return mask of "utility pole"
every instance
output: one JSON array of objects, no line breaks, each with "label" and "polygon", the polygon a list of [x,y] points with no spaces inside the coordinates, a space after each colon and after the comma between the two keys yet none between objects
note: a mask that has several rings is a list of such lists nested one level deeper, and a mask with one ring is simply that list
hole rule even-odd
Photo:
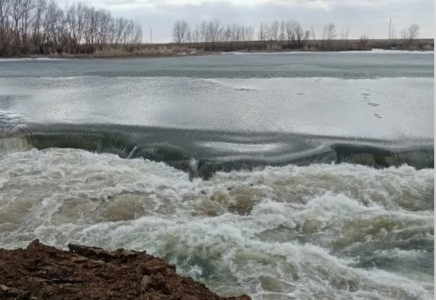
[{"label": "utility pole", "polygon": [[152,45],[153,41],[153,36],[152,27],[150,27],[150,42]]},{"label": "utility pole", "polygon": [[392,37],[391,36],[392,31],[391,30],[392,20],[390,17],[389,31],[388,39],[390,42]]},{"label": "utility pole", "polygon": [[260,39],[262,42],[264,38],[263,29],[263,23],[261,23],[261,28]]}]

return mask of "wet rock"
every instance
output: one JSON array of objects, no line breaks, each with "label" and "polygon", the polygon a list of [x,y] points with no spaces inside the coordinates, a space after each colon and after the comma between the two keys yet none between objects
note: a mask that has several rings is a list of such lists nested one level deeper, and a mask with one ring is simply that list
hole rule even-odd
[{"label": "wet rock", "polygon": [[157,207],[152,198],[143,195],[131,194],[123,194],[115,196],[112,200],[107,206],[102,209],[101,218],[102,221],[124,221],[133,220],[141,216],[150,214],[150,212],[154,211]]},{"label": "wet rock", "polygon": [[40,243],[39,239],[36,239],[30,243],[27,248],[29,250],[30,250],[34,248],[39,246],[40,244]]},{"label": "wet rock", "polygon": [[21,294],[14,299],[17,300],[31,300],[32,298],[36,299],[33,297],[31,297],[31,293],[30,292],[26,292],[26,293]]},{"label": "wet rock", "polygon": [[194,216],[199,215],[207,215],[205,216],[215,217],[225,212],[222,207],[223,206],[218,203],[214,201],[212,201],[208,199],[205,199],[195,204],[195,213],[193,213]]},{"label": "wet rock", "polygon": [[254,201],[251,195],[239,195],[235,197],[235,202],[234,204],[229,206],[229,211],[233,213],[236,213],[240,215],[246,215],[250,214],[254,206]]},{"label": "wet rock", "polygon": [[219,192],[215,193],[210,197],[211,202],[212,201],[213,201],[217,202],[221,204],[227,204],[229,200],[229,196],[225,193]]},{"label": "wet rock", "polygon": [[149,285],[150,285],[152,281],[150,276],[149,276],[146,275],[142,277],[140,284],[141,284],[141,288],[143,289],[147,289]]},{"label": "wet rock", "polygon": [[78,257],[72,257],[71,260],[76,263],[82,263],[87,261],[88,259],[84,257],[80,256]]},{"label": "wet rock", "polygon": [[240,296],[233,299],[235,300],[250,300],[252,299],[248,296],[246,295],[242,295],[244,296]]},{"label": "wet rock", "polygon": [[312,234],[316,232],[321,225],[321,222],[320,222],[316,220],[307,220],[303,225],[301,229],[303,233],[307,235],[308,234]]},{"label": "wet rock", "polygon": [[161,260],[157,259],[153,259],[145,263],[145,268],[146,266],[147,271],[154,273],[159,272],[167,268],[168,264],[167,264]]},{"label": "wet rock", "polygon": [[260,192],[255,189],[244,187],[235,189],[229,193],[232,198],[231,204],[228,208],[230,212],[239,214],[240,215],[246,215],[250,214],[255,204],[256,196]]},{"label": "wet rock", "polygon": [[262,289],[266,291],[274,292],[279,293],[283,293],[290,289],[291,285],[290,284],[272,277],[266,276],[260,276],[259,280],[261,283]]},{"label": "wet rock", "polygon": [[3,297],[17,297],[14,299],[22,299],[22,300],[31,298],[30,297],[30,293],[24,291],[19,289],[9,287],[4,285],[0,285],[0,296]]},{"label": "wet rock", "polygon": [[241,215],[246,215],[250,214],[255,204],[254,199],[254,195],[252,195],[256,192],[246,188],[240,188],[232,190],[229,194],[221,192],[214,193],[210,198],[210,200],[225,206],[227,207],[228,211]]},{"label": "wet rock", "polygon": [[203,284],[198,283],[191,279],[176,274],[174,266],[168,264],[162,260],[145,253],[121,249],[114,251],[107,251],[103,249],[72,244],[68,245],[70,252],[63,251],[43,244],[36,239],[25,249],[8,250],[0,249],[0,283],[7,283],[0,285],[0,299],[13,300],[61,299],[65,300],[88,299],[114,300],[123,299],[148,299],[219,300],[223,299],[234,300],[246,300],[251,299],[246,296],[235,298],[222,298],[208,290]]},{"label": "wet rock", "polygon": [[182,300],[198,300],[200,299],[194,296],[186,295],[182,297]]}]

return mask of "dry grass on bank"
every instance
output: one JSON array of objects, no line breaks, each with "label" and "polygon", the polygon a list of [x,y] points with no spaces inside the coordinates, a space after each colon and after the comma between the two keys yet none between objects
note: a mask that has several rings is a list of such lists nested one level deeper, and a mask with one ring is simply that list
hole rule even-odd
[{"label": "dry grass on bank", "polygon": [[153,57],[169,57],[173,56],[198,55],[202,53],[202,51],[197,51],[181,45],[139,45],[141,46],[127,47],[120,47],[116,48],[110,47],[100,50],[96,50],[93,54],[60,54],[50,55],[50,57],[75,58],[120,58]]},{"label": "dry grass on bank", "polygon": [[64,58],[126,58],[149,57],[168,57],[191,56],[217,53],[224,52],[235,52],[239,51],[248,52],[265,52],[300,51],[349,51],[378,49],[395,50],[430,51],[434,50],[434,45],[433,40],[424,39],[414,41],[406,46],[402,41],[370,40],[363,46],[359,40],[349,40],[345,46],[343,41],[337,40],[333,41],[328,48],[320,48],[320,44],[315,41],[308,41],[303,49],[295,49],[289,44],[274,41],[266,42],[252,41],[254,42],[212,43],[168,44],[145,44],[122,47],[107,47],[101,50],[97,50],[91,54],[55,54],[49,55],[49,57]]}]

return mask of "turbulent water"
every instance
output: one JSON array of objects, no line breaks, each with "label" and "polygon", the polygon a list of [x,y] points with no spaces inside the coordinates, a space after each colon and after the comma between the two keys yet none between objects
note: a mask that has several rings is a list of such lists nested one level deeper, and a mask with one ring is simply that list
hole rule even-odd
[{"label": "turbulent water", "polygon": [[113,249],[121,247],[146,251],[177,265],[179,272],[196,278],[221,295],[248,294],[257,299],[434,299],[434,224],[433,55],[417,53],[296,54],[228,55],[186,58],[117,60],[0,61],[0,247],[13,248],[24,246],[37,237],[47,244],[63,247],[69,242],[100,246]]}]

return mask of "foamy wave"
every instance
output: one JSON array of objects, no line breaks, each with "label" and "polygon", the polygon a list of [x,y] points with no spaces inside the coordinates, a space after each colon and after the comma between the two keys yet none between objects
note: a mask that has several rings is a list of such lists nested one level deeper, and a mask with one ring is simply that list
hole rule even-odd
[{"label": "foamy wave", "polygon": [[[410,265],[433,257],[433,170],[419,170],[406,166],[381,170],[355,165],[324,165],[269,167],[261,170],[219,173],[210,181],[195,180],[190,182],[187,174],[163,164],[138,159],[124,160],[112,154],[95,154],[81,150],[63,149],[51,149],[40,151],[34,149],[27,152],[13,153],[3,157],[0,163],[0,243],[4,248],[23,246],[36,237],[49,244],[60,246],[73,242],[113,248],[124,247],[148,251],[175,263],[183,273],[192,275],[222,295],[248,293],[255,299],[284,299],[289,296],[298,299],[432,299],[433,291],[431,277],[425,268],[410,270]],[[395,251],[394,264],[389,265],[385,250]],[[359,257],[368,251],[376,257]],[[412,245],[420,245],[420,255]]]}]

